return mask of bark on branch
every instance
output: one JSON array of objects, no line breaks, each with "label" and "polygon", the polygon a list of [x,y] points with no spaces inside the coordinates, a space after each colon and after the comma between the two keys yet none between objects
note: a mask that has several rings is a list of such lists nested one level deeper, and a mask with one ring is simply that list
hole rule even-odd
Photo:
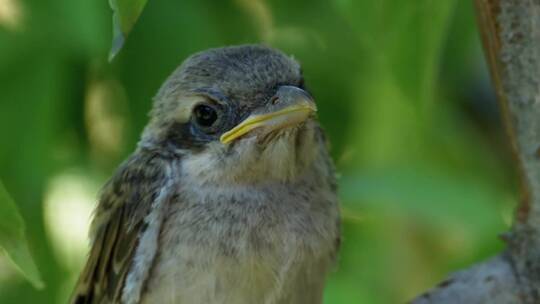
[{"label": "bark on branch", "polygon": [[495,304],[526,303],[540,303],[540,0],[475,0],[478,24],[487,58],[509,136],[520,170],[522,189],[522,199],[516,211],[515,221],[511,231],[504,236],[507,246],[506,251],[491,259],[454,274],[438,286],[413,300],[412,304],[451,303],[486,303]]}]

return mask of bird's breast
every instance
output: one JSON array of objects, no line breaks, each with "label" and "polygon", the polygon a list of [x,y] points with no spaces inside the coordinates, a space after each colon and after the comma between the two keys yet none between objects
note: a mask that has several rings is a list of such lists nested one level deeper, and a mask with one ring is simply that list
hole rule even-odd
[{"label": "bird's breast", "polygon": [[[179,187],[175,198],[171,200],[159,243],[161,249],[149,284],[154,286],[154,295],[171,297],[170,303],[261,303],[259,299],[277,297],[286,280],[310,265],[330,264],[338,228],[336,222],[338,215],[335,195],[322,187],[315,191],[309,185],[304,189],[282,185],[275,185],[248,187],[190,187],[186,183]],[[163,303],[168,303],[167,299],[160,299]],[[231,299],[222,302],[223,297]],[[323,278],[326,273],[321,269]]]}]

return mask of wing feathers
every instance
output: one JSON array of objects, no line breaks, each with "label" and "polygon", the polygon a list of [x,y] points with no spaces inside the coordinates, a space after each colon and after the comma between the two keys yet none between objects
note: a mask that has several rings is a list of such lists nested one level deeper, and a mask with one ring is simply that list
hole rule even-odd
[{"label": "wing feathers", "polygon": [[167,181],[166,161],[152,154],[139,152],[130,157],[117,171],[113,178],[104,187],[96,213],[93,230],[95,234],[91,250],[86,264],[77,283],[73,296],[70,303],[76,304],[121,303],[122,291],[129,271],[133,263],[134,252],[138,245],[140,237],[146,229],[145,217],[152,211],[152,207],[158,195]]}]

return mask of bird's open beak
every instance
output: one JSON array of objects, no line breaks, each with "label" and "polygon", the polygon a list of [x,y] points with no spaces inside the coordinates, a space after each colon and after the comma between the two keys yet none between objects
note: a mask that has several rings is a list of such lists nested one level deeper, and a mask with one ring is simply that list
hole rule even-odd
[{"label": "bird's open beak", "polygon": [[296,125],[304,121],[317,110],[314,102],[312,98],[308,93],[301,89],[293,86],[281,86],[273,99],[274,103],[267,105],[257,113],[251,115],[239,124],[223,134],[219,139],[223,144],[227,144],[244,135],[256,129],[263,129],[266,134],[270,132],[290,126]]}]

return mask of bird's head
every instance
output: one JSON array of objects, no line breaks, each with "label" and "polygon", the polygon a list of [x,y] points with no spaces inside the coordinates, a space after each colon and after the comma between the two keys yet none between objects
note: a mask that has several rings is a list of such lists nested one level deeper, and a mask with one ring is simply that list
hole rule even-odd
[{"label": "bird's head", "polygon": [[189,57],[165,82],[156,96],[150,122],[144,131],[140,146],[163,150],[181,157],[182,167],[201,180],[209,182],[232,182],[251,183],[270,180],[290,181],[301,175],[326,150],[320,128],[314,117],[316,106],[310,94],[306,92],[300,66],[295,60],[279,51],[264,46],[248,45],[207,50]]}]

